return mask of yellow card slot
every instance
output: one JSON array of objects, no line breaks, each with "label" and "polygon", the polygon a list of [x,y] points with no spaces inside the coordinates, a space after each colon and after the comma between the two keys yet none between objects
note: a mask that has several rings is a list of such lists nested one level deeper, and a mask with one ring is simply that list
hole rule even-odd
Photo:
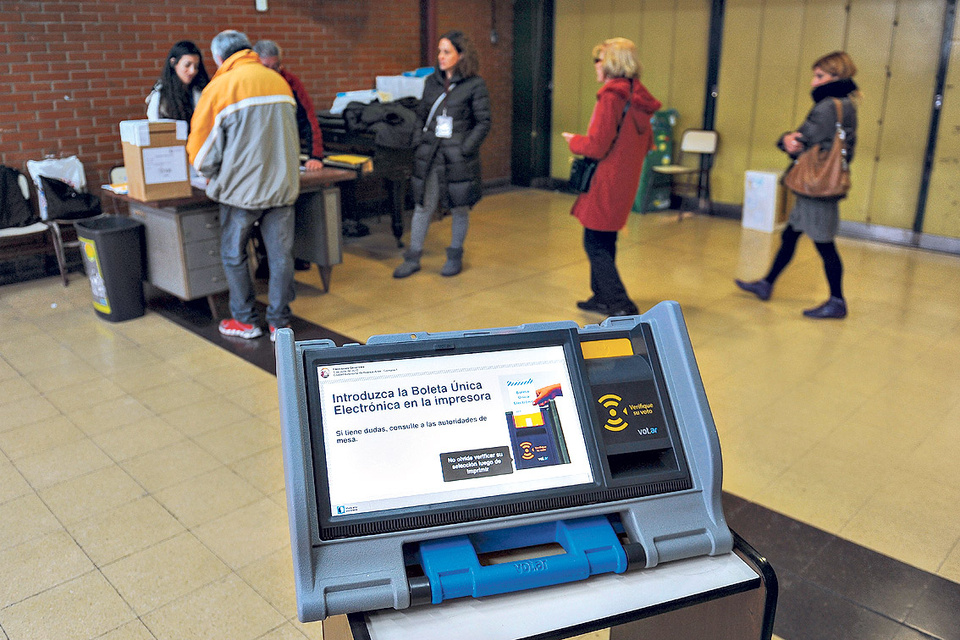
[{"label": "yellow card slot", "polygon": [[588,359],[630,356],[634,355],[632,344],[628,338],[617,338],[612,339],[585,341],[581,342],[581,348],[584,359]]}]

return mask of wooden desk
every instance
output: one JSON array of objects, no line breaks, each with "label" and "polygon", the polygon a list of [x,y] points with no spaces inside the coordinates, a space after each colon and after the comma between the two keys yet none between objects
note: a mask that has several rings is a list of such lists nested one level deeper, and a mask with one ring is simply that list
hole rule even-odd
[{"label": "wooden desk", "polygon": [[[184,300],[192,300],[222,292],[228,289],[220,257],[220,237],[219,204],[213,201],[201,190],[194,188],[192,196],[151,202],[144,202],[103,189],[102,197],[112,200],[117,211],[126,206],[128,214],[145,224],[147,280],[153,285]],[[332,267],[342,262],[341,235],[341,204],[339,183],[354,180],[357,175],[354,171],[325,167],[319,171],[301,173],[301,192],[296,202],[294,257],[317,264],[325,291],[329,290]]]}]

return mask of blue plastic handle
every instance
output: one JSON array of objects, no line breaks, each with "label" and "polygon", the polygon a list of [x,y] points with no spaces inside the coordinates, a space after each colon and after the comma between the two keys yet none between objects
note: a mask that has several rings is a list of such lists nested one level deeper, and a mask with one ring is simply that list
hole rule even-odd
[{"label": "blue plastic handle", "polygon": [[[431,585],[432,602],[436,604],[448,599],[469,596],[479,597],[581,580],[591,575],[610,572],[623,573],[627,567],[626,554],[609,520],[604,515],[573,520],[544,523],[422,542],[420,546],[421,565]],[[565,553],[544,557],[525,559],[488,566],[481,566],[478,554],[515,549],[556,542],[562,546]]]}]

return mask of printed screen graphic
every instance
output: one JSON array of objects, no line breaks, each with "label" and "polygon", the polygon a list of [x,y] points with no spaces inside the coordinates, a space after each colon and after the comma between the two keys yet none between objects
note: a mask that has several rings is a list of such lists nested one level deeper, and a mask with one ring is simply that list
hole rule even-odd
[{"label": "printed screen graphic", "polygon": [[562,345],[491,352],[410,358],[383,362],[328,364],[317,367],[324,448],[331,518],[593,483],[594,479]]}]

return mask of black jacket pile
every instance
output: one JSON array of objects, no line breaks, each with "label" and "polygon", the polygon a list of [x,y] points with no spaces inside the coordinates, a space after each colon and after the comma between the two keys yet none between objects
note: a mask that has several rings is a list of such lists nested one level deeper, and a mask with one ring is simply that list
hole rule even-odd
[{"label": "black jacket pile", "polygon": [[40,221],[33,213],[28,202],[23,197],[18,179],[21,174],[15,169],[0,164],[0,229],[26,226]]},{"label": "black jacket pile", "polygon": [[374,102],[367,104],[356,102],[349,103],[342,112],[347,130],[351,132],[373,132],[376,145],[392,149],[410,149],[413,145],[413,138],[417,125],[417,114],[402,101],[386,103]]}]

